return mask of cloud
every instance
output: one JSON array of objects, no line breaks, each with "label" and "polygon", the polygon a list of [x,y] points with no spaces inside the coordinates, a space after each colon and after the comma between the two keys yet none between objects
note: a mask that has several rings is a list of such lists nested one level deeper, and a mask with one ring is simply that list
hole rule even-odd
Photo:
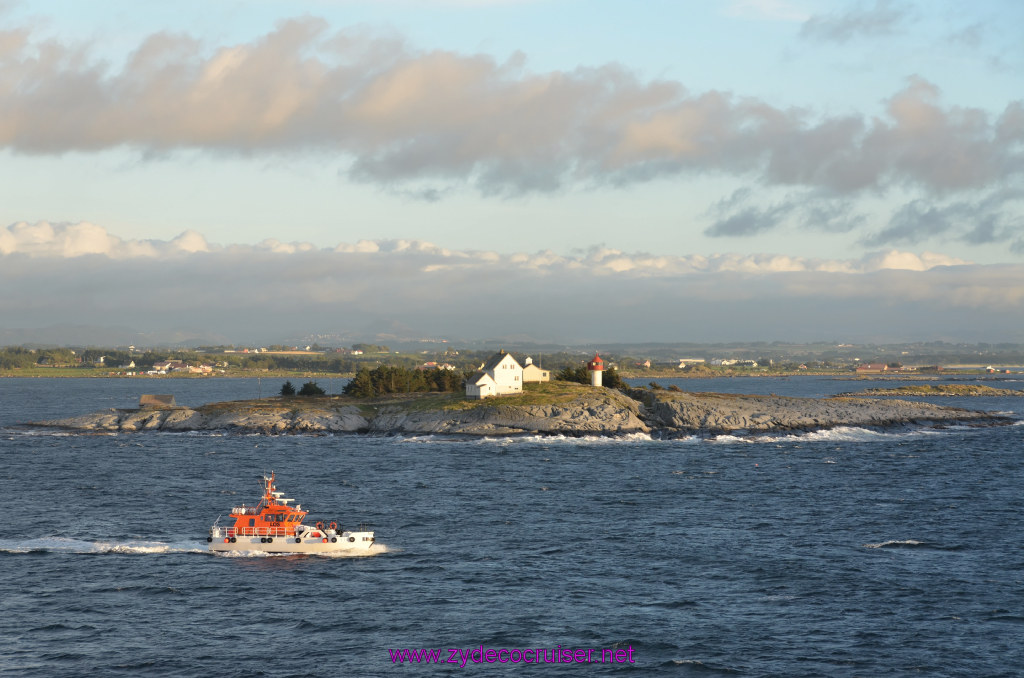
[{"label": "cloud", "polygon": [[840,260],[813,259],[778,255],[737,255],[733,254],[676,256],[626,252],[604,247],[595,247],[570,255],[560,255],[548,250],[507,254],[489,251],[447,249],[425,241],[405,239],[362,240],[355,243],[340,243],[332,248],[320,248],[305,242],[283,242],[276,239],[266,239],[254,245],[239,244],[211,245],[201,233],[188,230],[170,240],[125,240],[94,224],[83,222],[74,224],[42,222],[17,222],[0,231],[0,257],[63,260],[97,256],[112,260],[161,260],[191,258],[201,255],[228,257],[263,257],[277,255],[280,259],[306,254],[332,258],[340,266],[354,257],[370,255],[408,263],[414,259],[422,270],[462,270],[470,273],[487,271],[496,266],[540,274],[587,270],[592,275],[628,275],[642,277],[738,271],[756,274],[785,271],[820,271],[862,273],[888,268],[923,270],[937,266],[965,265],[967,261],[930,254],[921,257],[907,252],[871,253],[860,259]]},{"label": "cloud", "polygon": [[889,35],[897,32],[905,20],[911,17],[910,9],[902,2],[895,0],[876,0],[872,6],[860,1],[850,7],[847,11],[827,14],[815,14],[808,18],[801,28],[800,36],[809,39],[845,43],[855,38]]},{"label": "cloud", "polygon": [[[851,260],[821,260],[779,255],[667,256],[597,247],[568,256],[546,251],[510,254],[450,249],[416,240],[363,241],[330,248],[271,240],[254,245],[212,245],[199,233],[188,233],[168,241],[124,241],[93,224],[15,224],[0,231],[0,287],[0,331],[63,324],[95,325],[98,319],[147,332],[227,337],[232,341],[279,341],[313,332],[359,331],[397,321],[421,334],[471,339],[524,334],[552,341],[639,341],[759,339],[826,340],[844,337],[1023,339],[1018,319],[1024,311],[1024,266],[978,266],[944,254],[882,251]],[[83,233],[88,246],[68,247]]]},{"label": "cloud", "polygon": [[862,241],[866,246],[872,247],[917,244],[938,236],[968,244],[982,244],[1006,242],[1018,250],[1024,245],[1024,217],[1021,210],[1024,205],[1024,189],[1008,188],[985,195],[981,199],[972,201],[931,201],[915,200],[908,203],[894,213],[886,228],[865,236]]},{"label": "cloud", "polygon": [[[121,65],[102,61],[86,46],[36,41],[28,30],[0,33],[0,97],[0,147],[24,154],[53,154],[127,147],[152,155],[193,148],[222,153],[305,153],[333,158],[346,177],[399,190],[426,182],[439,187],[408,192],[425,200],[441,199],[451,186],[473,186],[487,196],[559,191],[569,186],[623,185],[694,173],[715,172],[747,177],[754,183],[828,190],[845,195],[899,185],[934,193],[973,190],[1017,178],[1024,171],[1022,103],[1014,100],[998,116],[977,108],[944,105],[938,87],[917,77],[889,99],[884,112],[827,116],[720,91],[690,92],[681,82],[643,79],[617,64],[538,73],[530,71],[523,53],[499,60],[487,55],[416,49],[399,36],[370,33],[364,29],[331,30],[323,19],[307,18],[282,22],[275,30],[246,43],[209,46],[190,36],[161,32],[148,36]],[[863,33],[871,18],[904,16],[896,4],[881,3],[839,17]]]},{"label": "cloud", "polygon": [[720,201],[709,210],[714,222],[704,230],[705,235],[712,237],[735,237],[753,235],[772,230],[788,223],[792,223],[805,230],[838,233],[844,233],[852,230],[867,221],[865,215],[858,213],[852,201],[839,199],[827,194],[803,193],[788,195],[783,199],[765,207],[756,203],[754,194],[748,187],[736,191],[729,197]]}]

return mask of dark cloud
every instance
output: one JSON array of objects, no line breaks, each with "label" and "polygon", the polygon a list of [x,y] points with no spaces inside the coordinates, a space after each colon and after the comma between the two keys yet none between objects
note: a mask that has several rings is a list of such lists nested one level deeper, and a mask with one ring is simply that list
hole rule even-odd
[{"label": "dark cloud", "polygon": [[940,202],[917,200],[911,201],[896,211],[885,228],[862,239],[864,245],[871,247],[885,247],[917,244],[936,237],[975,245],[1002,242],[1018,245],[1024,238],[1024,216],[1021,216],[1024,205],[1024,189],[1011,188],[993,192],[978,200],[968,201]]},{"label": "dark cloud", "polygon": [[[413,253],[396,256],[375,254],[334,255],[321,252],[285,256],[270,254],[240,257],[226,253],[157,261],[132,260],[112,262],[93,255],[61,262],[7,258],[1,278],[12,293],[0,303],[1,329],[52,325],[55,320],[75,324],[96,324],[98,317],[149,332],[204,332],[241,341],[268,341],[320,331],[357,331],[376,324],[398,321],[424,335],[469,338],[522,335],[557,341],[580,341],[832,339],[845,336],[954,336],[957,327],[987,332],[990,339],[1022,340],[1019,317],[1024,310],[1021,267],[957,267],[920,272],[886,271],[857,275],[806,271],[754,274],[743,271],[668,276],[596,275],[585,268],[561,269],[540,277],[500,262],[487,272],[459,267],[427,269],[432,257]],[[527,308],[525,313],[489,313],[489,309]],[[594,314],[587,300],[598,300],[602,312]]]},{"label": "dark cloud", "polygon": [[216,336],[239,342],[272,342],[316,332],[357,332],[398,322],[419,334],[470,339],[523,334],[550,341],[806,340],[843,337],[936,338],[1024,341],[1024,266],[973,266],[945,257],[886,251],[851,261],[816,261],[778,255],[671,257],[594,248],[569,258],[545,251],[504,255],[491,252],[453,251],[416,241],[363,242],[326,251],[298,243],[268,241],[256,246],[211,246],[198,234],[186,234],[170,242],[126,242],[93,226],[16,225],[0,231],[0,334],[22,328],[103,323],[176,336]]},{"label": "dark cloud", "polygon": [[845,43],[858,38],[891,35],[899,31],[901,24],[911,16],[911,11],[904,3],[894,0],[877,0],[872,4],[858,2],[845,11],[827,14],[816,14],[807,19],[801,28],[800,36],[809,39]]},{"label": "dark cloud", "polygon": [[757,199],[750,189],[740,189],[727,198],[716,203],[711,212],[714,222],[703,232],[710,237],[728,237],[747,236],[769,231],[787,224],[809,231],[833,233],[846,233],[866,223],[866,216],[858,212],[851,201],[813,192],[789,195],[783,200],[766,207],[761,207],[751,204]]},{"label": "dark cloud", "polygon": [[748,207],[727,216],[717,221],[705,230],[705,235],[713,237],[733,237],[753,235],[776,228],[784,218],[789,215],[792,210],[790,205],[780,205],[765,209],[760,209],[753,207]]}]

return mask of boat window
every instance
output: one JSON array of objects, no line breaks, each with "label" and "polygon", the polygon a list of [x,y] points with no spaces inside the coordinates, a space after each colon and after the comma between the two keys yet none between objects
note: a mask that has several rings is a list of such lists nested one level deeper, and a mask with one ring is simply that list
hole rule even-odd
[{"label": "boat window", "polygon": [[252,527],[255,525],[255,518],[250,518],[249,521],[249,526]]}]

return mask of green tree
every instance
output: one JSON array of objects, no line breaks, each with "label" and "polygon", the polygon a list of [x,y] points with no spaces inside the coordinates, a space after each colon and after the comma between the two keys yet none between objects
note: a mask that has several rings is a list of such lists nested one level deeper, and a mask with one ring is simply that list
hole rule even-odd
[{"label": "green tree", "polygon": [[282,386],[280,392],[280,396],[292,396],[296,395],[296,390],[290,381],[286,381]]},{"label": "green tree", "polygon": [[344,387],[343,392],[347,395],[367,398],[390,393],[439,392],[452,392],[461,390],[466,375],[452,370],[435,369],[424,370],[392,365],[381,365],[371,370],[362,368],[350,382]]},{"label": "green tree", "polygon": [[325,395],[326,392],[313,381],[309,381],[304,384],[298,392],[298,395],[303,396],[316,396]]},{"label": "green tree", "polygon": [[369,398],[376,395],[370,372],[371,371],[364,367],[359,370],[343,389],[344,394],[362,398]]}]

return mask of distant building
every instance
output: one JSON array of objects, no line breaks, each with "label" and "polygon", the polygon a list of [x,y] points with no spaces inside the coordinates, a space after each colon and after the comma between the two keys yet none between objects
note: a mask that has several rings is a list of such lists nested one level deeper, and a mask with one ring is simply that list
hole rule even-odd
[{"label": "distant building", "polygon": [[729,359],[714,359],[709,363],[714,366],[734,366],[755,367],[759,366],[757,362],[753,360]]},{"label": "distant building", "polygon": [[526,357],[523,369],[523,381],[527,383],[538,382],[546,382],[550,381],[550,371],[545,370],[534,364],[531,357]]},{"label": "distant building", "polygon": [[873,373],[883,373],[889,371],[888,365],[884,363],[869,363],[871,364],[859,365],[856,369],[857,374]]},{"label": "distant building", "polygon": [[523,367],[508,353],[501,351],[480,366],[479,370],[466,380],[466,397],[471,398],[483,399],[487,397],[521,393],[523,389]]}]

